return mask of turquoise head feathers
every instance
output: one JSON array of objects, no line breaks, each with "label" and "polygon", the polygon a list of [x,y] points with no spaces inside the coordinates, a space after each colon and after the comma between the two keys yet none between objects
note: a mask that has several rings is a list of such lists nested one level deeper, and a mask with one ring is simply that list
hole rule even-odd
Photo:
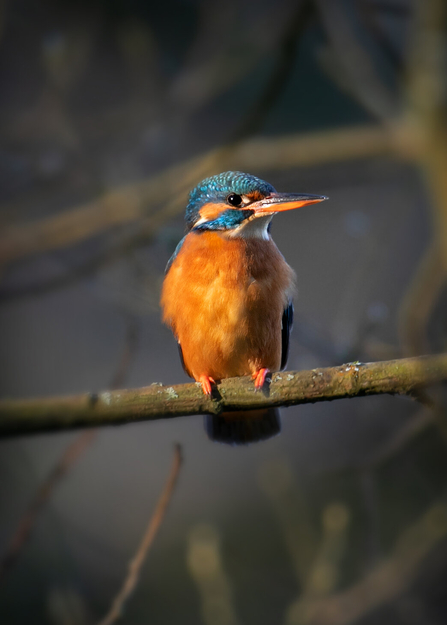
[{"label": "turquoise head feathers", "polygon": [[229,171],[204,179],[189,193],[189,200],[186,210],[185,219],[188,231],[192,229],[200,219],[200,209],[207,204],[228,204],[228,209],[217,220],[202,225],[207,229],[225,229],[235,227],[249,216],[249,210],[234,210],[239,207],[234,202],[234,197],[247,196],[258,193],[260,198],[275,193],[274,187],[265,181],[247,173]]}]

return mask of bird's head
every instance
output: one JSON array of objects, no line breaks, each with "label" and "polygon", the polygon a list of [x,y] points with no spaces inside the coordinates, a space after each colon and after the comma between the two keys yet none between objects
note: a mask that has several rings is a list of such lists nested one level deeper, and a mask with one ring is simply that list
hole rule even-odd
[{"label": "bird's head", "polygon": [[185,217],[188,231],[226,231],[229,236],[268,238],[268,227],[273,215],[279,212],[293,209],[325,200],[326,196],[294,193],[278,193],[272,185],[252,175],[239,172],[230,171],[205,179],[191,191]]}]

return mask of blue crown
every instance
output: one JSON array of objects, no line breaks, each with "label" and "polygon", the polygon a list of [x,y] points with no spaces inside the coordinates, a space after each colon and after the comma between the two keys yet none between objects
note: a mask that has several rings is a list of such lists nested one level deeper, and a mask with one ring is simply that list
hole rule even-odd
[{"label": "blue crown", "polygon": [[199,217],[199,211],[201,207],[210,202],[224,202],[229,194],[234,193],[240,195],[244,195],[249,194],[255,191],[259,191],[263,196],[267,196],[275,192],[274,187],[268,183],[250,174],[239,172],[228,171],[205,179],[198,184],[189,194],[189,201],[186,210],[185,218],[188,229],[192,228]]}]

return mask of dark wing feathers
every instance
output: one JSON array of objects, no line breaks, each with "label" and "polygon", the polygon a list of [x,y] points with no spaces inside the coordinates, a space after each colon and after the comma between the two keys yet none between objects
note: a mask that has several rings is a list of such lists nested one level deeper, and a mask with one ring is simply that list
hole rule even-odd
[{"label": "dark wing feathers", "polygon": [[280,369],[282,370],[286,367],[288,358],[289,350],[289,344],[291,329],[292,331],[294,310],[292,301],[289,301],[288,306],[284,310],[282,318],[282,343],[281,364]]},{"label": "dark wing feathers", "polygon": [[188,371],[186,370],[183,353],[182,351],[181,344],[178,342],[177,344],[180,358],[183,369],[187,375],[190,375]]},{"label": "dark wing feathers", "polygon": [[170,268],[177,256],[185,240],[186,236],[186,234],[177,245],[172,256],[171,257],[168,262],[165,269],[165,276],[166,276]]}]

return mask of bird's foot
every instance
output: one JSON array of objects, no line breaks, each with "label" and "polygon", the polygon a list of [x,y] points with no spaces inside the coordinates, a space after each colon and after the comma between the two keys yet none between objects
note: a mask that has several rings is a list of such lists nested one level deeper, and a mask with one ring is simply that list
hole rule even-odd
[{"label": "bird's foot", "polygon": [[200,382],[202,389],[203,393],[207,396],[211,396],[212,392],[212,384],[215,384],[215,380],[211,377],[205,375],[201,375],[203,376],[200,376],[198,381]]},{"label": "bird's foot", "polygon": [[267,374],[271,371],[267,368],[261,368],[260,370],[252,374],[252,379],[254,379],[255,387],[256,390],[261,390],[264,385]]}]

